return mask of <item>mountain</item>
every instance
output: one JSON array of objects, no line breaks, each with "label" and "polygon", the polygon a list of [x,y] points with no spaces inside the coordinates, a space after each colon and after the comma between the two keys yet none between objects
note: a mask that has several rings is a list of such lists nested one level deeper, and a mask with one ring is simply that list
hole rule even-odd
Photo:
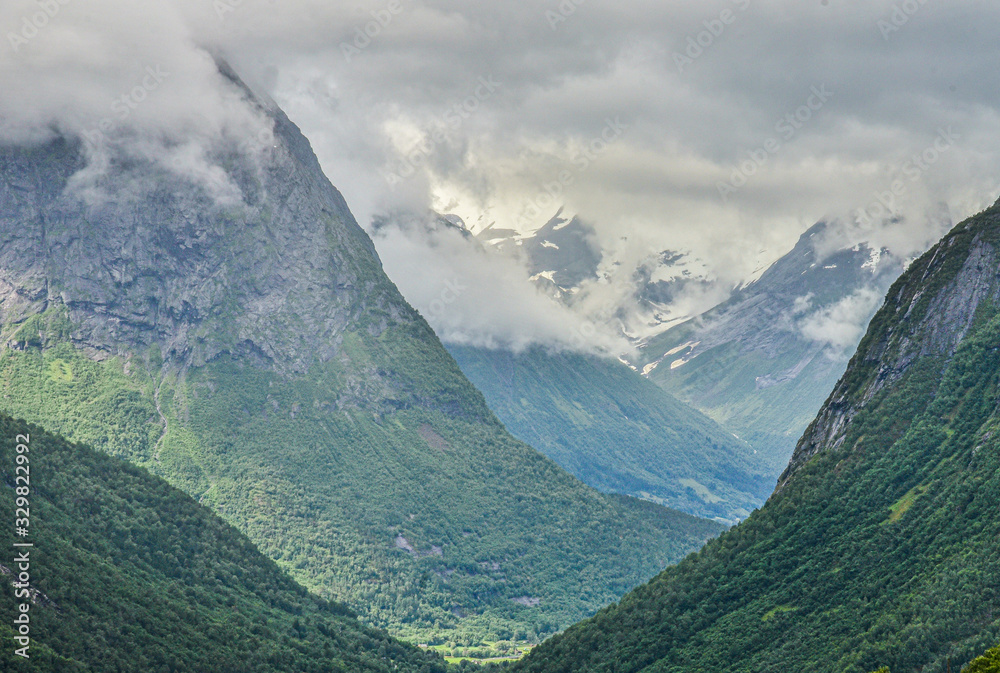
[{"label": "mountain", "polygon": [[[0,609],[6,617],[0,627],[5,648],[0,669],[49,673],[268,672],[444,672],[443,660],[358,623],[346,608],[317,598],[295,583],[246,538],[194,500],[141,469],[0,414],[0,471],[4,487],[0,496],[0,512],[13,526],[17,498],[27,497],[29,536],[12,539],[35,546],[13,548],[0,563]],[[25,604],[30,641],[15,642],[15,616],[21,614]],[[14,651],[27,645],[28,661],[20,662]],[[27,587],[16,578],[22,571],[31,576]],[[26,551],[28,562],[14,561]]]},{"label": "mountain", "polygon": [[720,525],[632,499],[600,495],[506,432],[427,325],[384,274],[373,245],[322,172],[308,142],[274,103],[254,94],[224,65],[218,86],[232,87],[274,127],[264,143],[215,142],[203,148],[212,181],[190,176],[187,166],[144,151],[150,144],[127,138],[95,150],[72,138],[56,137],[34,145],[0,147],[0,344],[0,409],[147,468],[219,513],[308,589],[351,606],[365,621],[411,639],[534,641],[588,615],[719,533]]},{"label": "mountain", "polygon": [[526,265],[533,280],[556,296],[574,293],[585,280],[596,278],[602,258],[600,247],[594,230],[578,218],[566,219],[561,217],[561,212],[537,230],[528,235],[523,235],[511,230],[489,227],[479,232],[475,238],[499,252],[509,254],[515,250],[525,258]]},{"label": "mountain", "polygon": [[798,445],[778,488],[763,508],[704,548],[595,616],[545,643],[513,670],[524,672],[731,672],[796,671],[866,673],[888,666],[893,673],[954,671],[1000,641],[1000,524],[995,505],[1000,496],[1000,412],[1000,203],[955,227],[940,243],[913,263],[890,290],[839,383]]},{"label": "mountain", "polygon": [[491,409],[515,436],[538,449],[582,481],[603,491],[622,493],[654,501],[693,514],[733,524],[762,504],[774,486],[774,478],[750,448],[700,413],[677,400],[617,360],[534,347],[521,353],[468,346],[447,346],[464,373],[483,392]]},{"label": "mountain", "polygon": [[[538,230],[527,234],[490,227],[475,235],[480,242],[502,254],[515,254],[524,261],[534,282],[573,310],[594,310],[593,290],[602,287],[603,320],[634,343],[639,352],[625,356],[630,365],[678,399],[698,409],[757,450],[757,460],[766,463],[764,482],[772,481],[786,465],[797,440],[835,384],[889,285],[902,272],[905,261],[867,244],[849,244],[839,223],[818,222],[801,236],[795,247],[778,261],[755,274],[755,279],[733,290],[722,303],[699,315],[697,305],[725,293],[698,258],[669,249],[626,265],[619,250],[598,251],[595,231],[585,220],[560,213]],[[500,415],[508,425],[516,424],[513,412]],[[483,378],[475,380],[481,389],[489,386]],[[606,297],[608,283],[618,287]]]},{"label": "mountain", "polygon": [[756,448],[775,475],[785,466],[799,437],[843,372],[849,350],[855,347],[891,282],[902,272],[902,262],[886,252],[862,244],[846,248],[836,246],[831,226],[821,222],[805,232],[792,250],[765,271],[760,278],[735,292],[728,300],[708,312],[643,341],[634,363],[646,376],[672,394],[696,407]]},{"label": "mountain", "polygon": [[[578,215],[570,216],[561,209],[554,217],[538,229],[529,233],[489,226],[474,235],[484,247],[502,255],[512,255],[522,260],[534,284],[570,307],[585,300],[589,290],[614,281],[622,286],[619,294],[610,301],[605,297],[601,312],[613,323],[612,327],[634,340],[663,331],[666,326],[691,317],[683,298],[690,295],[714,296],[719,293],[704,262],[685,252],[670,250],[641,254],[639,259],[626,265],[621,251],[611,249],[603,250],[594,227]],[[453,225],[467,232],[464,222],[459,219]],[[619,244],[628,244],[626,237]]]}]

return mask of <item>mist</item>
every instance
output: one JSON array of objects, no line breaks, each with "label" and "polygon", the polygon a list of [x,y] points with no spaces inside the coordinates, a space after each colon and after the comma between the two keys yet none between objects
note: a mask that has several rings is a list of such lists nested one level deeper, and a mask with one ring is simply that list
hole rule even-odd
[{"label": "mist", "polygon": [[[852,240],[869,240],[904,259],[918,254],[940,235],[943,223],[957,221],[995,201],[1000,187],[1000,75],[991,27],[1000,19],[1000,8],[968,0],[923,4],[899,26],[892,22],[894,2],[880,0],[863,6],[754,0],[685,1],[468,3],[455,0],[397,0],[349,2],[241,0],[7,0],[0,10],[0,143],[42,142],[60,133],[85,140],[92,178],[111,153],[128,148],[198,181],[219,180],[215,149],[266,131],[267,122],[217,70],[216,59],[223,56],[249,81],[274,97],[310,138],[325,170],[365,227],[380,213],[434,211],[459,215],[475,230],[491,224],[530,232],[563,208],[593,222],[602,249],[619,250],[623,238],[642,241],[651,251],[682,250],[701,261],[715,289],[703,295],[714,298],[788,251],[805,228],[822,219],[848,222]],[[559,344],[569,317],[541,302],[509,262],[498,263],[482,301],[455,301],[437,322],[445,337],[517,344],[540,340]],[[436,294],[408,284],[405,273],[420,271],[430,287],[486,264],[476,253],[402,231],[376,237],[388,271],[418,308],[428,311]],[[593,291],[628,295],[615,283]]]}]

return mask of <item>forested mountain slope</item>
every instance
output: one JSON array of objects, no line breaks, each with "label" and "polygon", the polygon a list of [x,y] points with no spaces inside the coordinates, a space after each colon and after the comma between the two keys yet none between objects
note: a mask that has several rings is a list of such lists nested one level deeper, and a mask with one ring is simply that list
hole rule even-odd
[{"label": "forested mountain slope", "polygon": [[772,471],[752,449],[701,413],[679,401],[620,362],[604,358],[535,348],[516,354],[509,351],[454,345],[447,347],[463,371],[484,394],[490,407],[513,434],[546,454],[579,479],[603,491],[621,493],[646,498],[689,513],[735,523],[762,504],[774,486]]},{"label": "forested mountain slope", "polygon": [[[0,635],[6,647],[0,656],[0,671],[29,670],[35,673],[175,673],[367,672],[410,671],[414,673],[444,672],[444,662],[433,655],[393,640],[385,633],[360,625],[345,607],[315,597],[293,581],[244,536],[183,493],[142,469],[46,433],[40,428],[0,415],[0,515],[5,523],[14,524],[16,499],[28,473],[28,536],[13,539],[34,546],[11,549],[0,562]],[[22,604],[28,604],[29,641],[25,660],[12,653],[25,645],[14,641],[13,624]],[[16,577],[27,566],[30,587],[21,586]],[[28,564],[12,561],[27,550]]]},{"label": "forested mountain slope", "polygon": [[103,163],[76,139],[56,136],[40,144],[0,147],[0,409],[148,468],[218,512],[302,583],[322,596],[347,603],[367,621],[413,639],[535,640],[597,610],[720,532],[717,524],[629,499],[608,497],[584,485],[505,431],[425,322],[403,299],[383,272],[373,246],[322,171],[306,139],[278,108],[249,92],[225,66],[218,86],[237,87],[275,129],[263,143],[225,142],[209,147],[214,180],[207,182],[142,153],[143,144],[126,136],[107,146]]},{"label": "forested mountain slope", "polygon": [[887,665],[894,673],[954,671],[1000,641],[1000,418],[1000,206],[995,206],[955,227],[938,245],[912,264],[892,288],[840,382],[801,441],[777,491],[764,506],[744,522],[622,600],[536,649],[516,670],[528,672],[745,672],[794,671],[866,673]]}]

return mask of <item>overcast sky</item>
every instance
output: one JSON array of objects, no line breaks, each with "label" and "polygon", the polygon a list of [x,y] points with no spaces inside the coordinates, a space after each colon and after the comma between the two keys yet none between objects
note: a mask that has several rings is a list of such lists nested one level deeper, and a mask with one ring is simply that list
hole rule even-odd
[{"label": "overcast sky", "polygon": [[[161,131],[193,138],[255,132],[261,122],[218,86],[207,51],[221,51],[276,98],[310,138],[326,171],[366,227],[374,214],[400,208],[457,213],[473,226],[538,227],[562,205],[593,222],[605,249],[683,249],[704,260],[720,283],[733,283],[789,249],[805,228],[823,217],[851,222],[858,239],[871,238],[903,255],[915,255],[940,235],[940,219],[926,216],[944,204],[955,221],[991,203],[1000,192],[1000,48],[994,34],[1000,15],[997,3],[969,0],[879,0],[863,3],[834,0],[521,0],[514,2],[466,0],[5,0],[0,8],[0,133],[10,140],[36,136],[52,125],[68,133],[93,132],[103,118],[116,118],[112,100],[149,83],[148,100],[114,123],[154,136]],[[187,149],[185,166],[207,172],[195,144]],[[882,231],[878,224],[887,216],[905,217],[906,226]]]}]

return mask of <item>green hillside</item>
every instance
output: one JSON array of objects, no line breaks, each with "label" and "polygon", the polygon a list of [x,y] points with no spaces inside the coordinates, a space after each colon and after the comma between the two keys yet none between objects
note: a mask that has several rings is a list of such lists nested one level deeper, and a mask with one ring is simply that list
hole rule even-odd
[{"label": "green hillside", "polygon": [[[4,642],[0,670],[39,673],[198,673],[333,672],[444,671],[444,662],[427,653],[393,640],[383,632],[361,626],[345,608],[310,595],[256,549],[248,539],[186,495],[146,471],[82,446],[71,444],[38,428],[0,415],[0,473],[4,482],[0,502],[8,549],[0,563],[0,638]],[[23,487],[15,458],[26,455],[30,480],[28,537],[14,537],[16,487]],[[29,604],[29,661],[14,655],[13,622],[21,604]],[[30,580],[27,596],[15,596],[14,559],[23,548],[12,549],[11,542],[34,544],[28,551]]]},{"label": "green hillside", "polygon": [[[0,354],[0,383],[5,408],[52,424],[59,431],[161,473],[233,522],[304,584],[325,596],[348,602],[369,620],[415,638],[534,640],[568,623],[583,610],[597,608],[679,558],[722,530],[717,524],[666,509],[591,492],[538,453],[504,435],[502,427],[423,410],[402,409],[379,416],[363,410],[329,413],[337,394],[335,370],[293,379],[225,360],[160,381],[143,372],[145,364],[117,358],[97,364],[65,343]],[[167,434],[155,408],[157,396],[166,421]]]},{"label": "green hillside", "polygon": [[773,488],[772,470],[746,445],[699,412],[680,402],[618,361],[536,348],[520,353],[463,346],[447,346],[464,373],[484,394],[488,403],[512,434],[544,453],[582,481],[603,491],[623,493],[652,500],[683,511],[734,523],[762,504]]},{"label": "green hillside", "polygon": [[747,520],[624,599],[538,648],[515,670],[529,672],[750,672],[791,671],[867,673],[887,665],[894,673],[955,671],[1000,640],[1000,455],[1000,289],[1000,207],[996,206],[956,227],[941,243],[914,263],[891,290],[846,373],[801,442],[774,496]]},{"label": "green hillside", "polygon": [[[367,622],[420,642],[535,641],[592,613],[718,534],[720,525],[636,501],[605,496],[579,482],[538,452],[507,434],[429,328],[384,275],[372,244],[321,170],[307,140],[279,109],[257,100],[274,124],[274,139],[261,148],[221,147],[213,158],[240,199],[221,198],[209,187],[140,158],[126,157],[95,176],[84,199],[73,179],[87,162],[78,141],[60,138],[42,145],[0,148],[0,342],[0,409],[152,470],[220,514],[301,583],[325,598],[347,603]],[[232,74],[227,86],[241,86]]]}]

